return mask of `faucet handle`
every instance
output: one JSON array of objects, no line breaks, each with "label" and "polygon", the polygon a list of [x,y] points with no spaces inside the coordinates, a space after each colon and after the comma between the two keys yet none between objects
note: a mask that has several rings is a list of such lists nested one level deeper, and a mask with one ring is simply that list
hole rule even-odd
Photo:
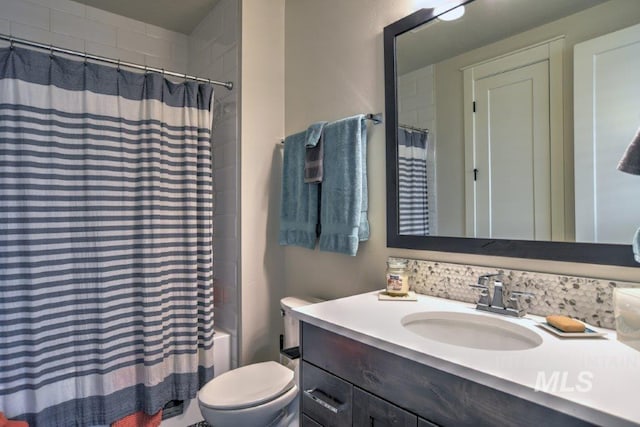
[{"label": "faucet handle", "polygon": [[532,293],[523,291],[512,291],[509,293],[513,296],[525,296],[532,297],[536,296]]},{"label": "faucet handle", "polygon": [[511,309],[518,311],[518,316],[523,316],[525,313],[524,309],[521,308],[520,303],[520,299],[517,297],[525,296],[533,298],[534,294],[528,292],[518,291],[511,291],[510,296],[506,304],[506,308]]},{"label": "faucet handle", "polygon": [[470,284],[469,287],[480,289],[483,291],[480,293],[480,297],[478,301],[478,304],[480,304],[488,306],[490,305],[490,289],[488,285],[484,284]]},{"label": "faucet handle", "polygon": [[503,273],[501,272],[497,272],[499,273],[495,273],[480,275],[478,278],[478,285],[485,284],[487,283],[489,279],[494,278],[494,282],[495,281],[501,282],[502,280]]}]

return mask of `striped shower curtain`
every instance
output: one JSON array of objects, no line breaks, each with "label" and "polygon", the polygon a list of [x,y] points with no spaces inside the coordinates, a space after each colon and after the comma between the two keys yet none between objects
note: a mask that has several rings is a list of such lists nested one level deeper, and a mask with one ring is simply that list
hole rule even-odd
[{"label": "striped shower curtain", "polygon": [[105,425],[141,409],[151,415],[172,399],[190,399],[213,374],[212,205],[212,181],[210,139],[213,92],[210,85],[169,82],[160,75],[135,73],[18,48],[0,49],[0,409],[9,418],[26,419],[32,427]]},{"label": "striped shower curtain", "polygon": [[398,133],[398,175],[399,183],[398,187],[399,201],[399,235],[410,235],[427,236],[431,234],[431,224],[429,200],[430,183],[427,164],[428,154],[428,133],[399,128]]}]

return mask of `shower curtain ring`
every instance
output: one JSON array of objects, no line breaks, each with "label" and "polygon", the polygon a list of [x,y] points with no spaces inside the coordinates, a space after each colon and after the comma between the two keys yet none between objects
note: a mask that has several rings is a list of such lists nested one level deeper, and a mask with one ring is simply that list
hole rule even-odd
[{"label": "shower curtain ring", "polygon": [[117,71],[120,72],[121,68],[120,69],[121,61],[122,60],[118,59],[117,64]]},{"label": "shower curtain ring", "polygon": [[50,59],[53,59],[54,55],[53,54],[53,48],[52,44],[49,45],[50,55]]},{"label": "shower curtain ring", "polygon": [[10,38],[10,50],[13,50],[14,48],[14,42],[15,42],[13,38]]}]

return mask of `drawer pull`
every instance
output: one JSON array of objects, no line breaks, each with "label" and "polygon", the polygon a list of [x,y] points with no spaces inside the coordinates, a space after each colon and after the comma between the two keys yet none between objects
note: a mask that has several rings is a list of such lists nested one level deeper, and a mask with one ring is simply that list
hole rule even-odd
[{"label": "drawer pull", "polygon": [[315,388],[313,389],[304,390],[304,394],[311,399],[326,409],[335,414],[337,414],[343,410],[345,405],[337,401],[322,391]]}]

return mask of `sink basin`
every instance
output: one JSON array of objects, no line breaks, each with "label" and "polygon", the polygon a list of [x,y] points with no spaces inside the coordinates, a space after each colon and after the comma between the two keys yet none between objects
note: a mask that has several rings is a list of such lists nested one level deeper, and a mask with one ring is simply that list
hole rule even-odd
[{"label": "sink basin", "polygon": [[542,343],[542,338],[535,332],[523,326],[495,317],[468,313],[452,312],[420,312],[408,315],[402,318],[401,323],[408,330],[424,338],[452,345],[477,349],[502,351],[525,350],[537,347]]}]

